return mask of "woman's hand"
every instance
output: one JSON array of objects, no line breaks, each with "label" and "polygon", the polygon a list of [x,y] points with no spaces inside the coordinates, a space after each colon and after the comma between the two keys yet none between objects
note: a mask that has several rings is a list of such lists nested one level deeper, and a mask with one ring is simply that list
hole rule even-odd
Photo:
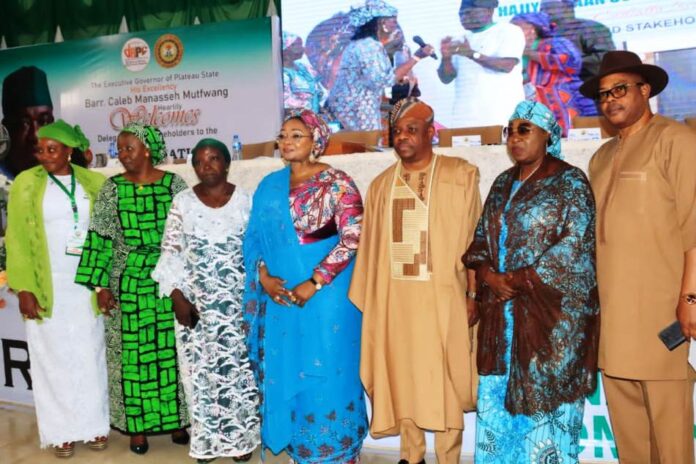
[{"label": "woman's hand", "polygon": [[38,320],[43,320],[39,313],[43,310],[39,305],[37,300],[35,296],[32,292],[26,291],[20,291],[18,295],[19,303],[19,308],[23,318],[25,319]]},{"label": "woman's hand", "polygon": [[108,317],[111,316],[111,310],[117,308],[116,300],[112,292],[109,289],[103,288],[98,290],[97,295],[97,301],[98,307],[103,314]]},{"label": "woman's hand", "polygon": [[310,298],[314,296],[317,291],[315,285],[311,281],[307,280],[298,285],[291,291],[291,295],[295,297],[294,303],[301,307],[303,307]]},{"label": "woman's hand", "polygon": [[288,300],[294,298],[291,294],[283,285],[287,282],[277,277],[270,276],[266,267],[267,266],[261,266],[259,270],[259,280],[265,292],[278,304],[289,307],[291,304]]},{"label": "woman's hand", "polygon": [[468,323],[469,327],[473,326],[479,321],[480,317],[478,309],[478,303],[475,299],[467,297],[466,300],[467,311]]},{"label": "woman's hand", "polygon": [[517,295],[517,291],[512,287],[510,274],[498,273],[491,270],[485,270],[482,275],[483,280],[491,289],[498,298],[498,301],[506,301],[512,299]]},{"label": "woman's hand", "polygon": [[179,289],[174,289],[170,295],[172,299],[173,307],[177,321],[182,325],[191,329],[195,327],[194,319],[198,316],[198,312],[194,305],[187,299]]}]

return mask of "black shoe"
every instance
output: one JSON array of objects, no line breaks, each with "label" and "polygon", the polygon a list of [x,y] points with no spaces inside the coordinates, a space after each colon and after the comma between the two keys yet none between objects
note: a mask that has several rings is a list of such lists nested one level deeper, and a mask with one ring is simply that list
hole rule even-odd
[{"label": "black shoe", "polygon": [[[402,459],[399,461],[398,460],[398,464],[409,464],[408,460]],[[417,464],[426,464],[425,460],[423,459]]]},{"label": "black shoe", "polygon": [[189,444],[190,440],[190,436],[186,429],[181,429],[176,431],[171,434],[171,441],[176,444],[181,445],[185,445]]},{"label": "black shoe", "polygon": [[206,459],[197,459],[197,464],[207,464],[212,462],[216,460],[218,458],[208,458]]},{"label": "black shoe", "polygon": [[147,453],[149,449],[149,444],[146,437],[144,442],[140,444],[133,444],[133,440],[131,439],[134,437],[131,437],[130,449],[133,453],[141,455],[143,455]]},{"label": "black shoe", "polygon": [[253,453],[251,452],[244,455],[238,456],[236,456],[232,458],[234,462],[241,463],[248,462],[251,458]]}]

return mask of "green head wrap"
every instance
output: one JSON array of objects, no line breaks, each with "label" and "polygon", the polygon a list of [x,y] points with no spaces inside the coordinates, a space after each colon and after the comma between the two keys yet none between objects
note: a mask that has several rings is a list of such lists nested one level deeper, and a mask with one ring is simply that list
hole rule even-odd
[{"label": "green head wrap", "polygon": [[199,149],[206,148],[212,148],[217,149],[221,153],[224,158],[226,164],[231,164],[231,156],[229,151],[226,145],[222,142],[216,139],[212,138],[206,138],[201,140],[200,140],[192,150],[192,157],[191,162],[195,164],[196,154]]},{"label": "green head wrap", "polygon": [[74,125],[74,129],[80,141],[80,145],[78,147],[83,153],[87,151],[90,147],[90,143],[84,133],[81,129],[79,125]]},{"label": "green head wrap", "polygon": [[17,113],[22,109],[26,107],[45,106],[53,107],[45,72],[34,66],[20,68],[5,77],[2,90],[2,108],[4,119],[12,115]]},{"label": "green head wrap", "polygon": [[150,152],[152,164],[156,165],[160,163],[165,159],[167,155],[164,137],[160,129],[154,126],[137,123],[130,123],[121,130],[122,133],[130,133],[136,136],[145,146]]},{"label": "green head wrap", "polygon": [[[41,127],[37,132],[37,138],[46,138],[55,140],[69,147],[82,149],[83,144],[86,139],[77,125],[74,128],[63,120],[59,118],[59,120]],[[87,142],[87,147],[89,146],[89,142]]]}]

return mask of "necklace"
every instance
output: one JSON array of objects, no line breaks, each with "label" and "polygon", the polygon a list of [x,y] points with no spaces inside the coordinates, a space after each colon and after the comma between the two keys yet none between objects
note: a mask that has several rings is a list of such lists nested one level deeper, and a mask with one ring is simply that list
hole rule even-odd
[{"label": "necklace", "polygon": [[532,170],[533,171],[523,179],[522,178],[522,170],[520,167],[520,172],[519,181],[521,182],[525,182],[532,176],[533,176],[536,171],[540,168],[542,163],[540,163],[537,167]]}]

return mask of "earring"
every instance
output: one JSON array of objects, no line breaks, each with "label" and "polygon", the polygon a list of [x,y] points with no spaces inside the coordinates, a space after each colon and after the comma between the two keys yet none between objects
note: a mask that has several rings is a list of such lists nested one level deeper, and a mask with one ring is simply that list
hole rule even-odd
[{"label": "earring", "polygon": [[309,162],[311,163],[315,163],[317,162],[317,158],[313,153],[309,155]]}]

